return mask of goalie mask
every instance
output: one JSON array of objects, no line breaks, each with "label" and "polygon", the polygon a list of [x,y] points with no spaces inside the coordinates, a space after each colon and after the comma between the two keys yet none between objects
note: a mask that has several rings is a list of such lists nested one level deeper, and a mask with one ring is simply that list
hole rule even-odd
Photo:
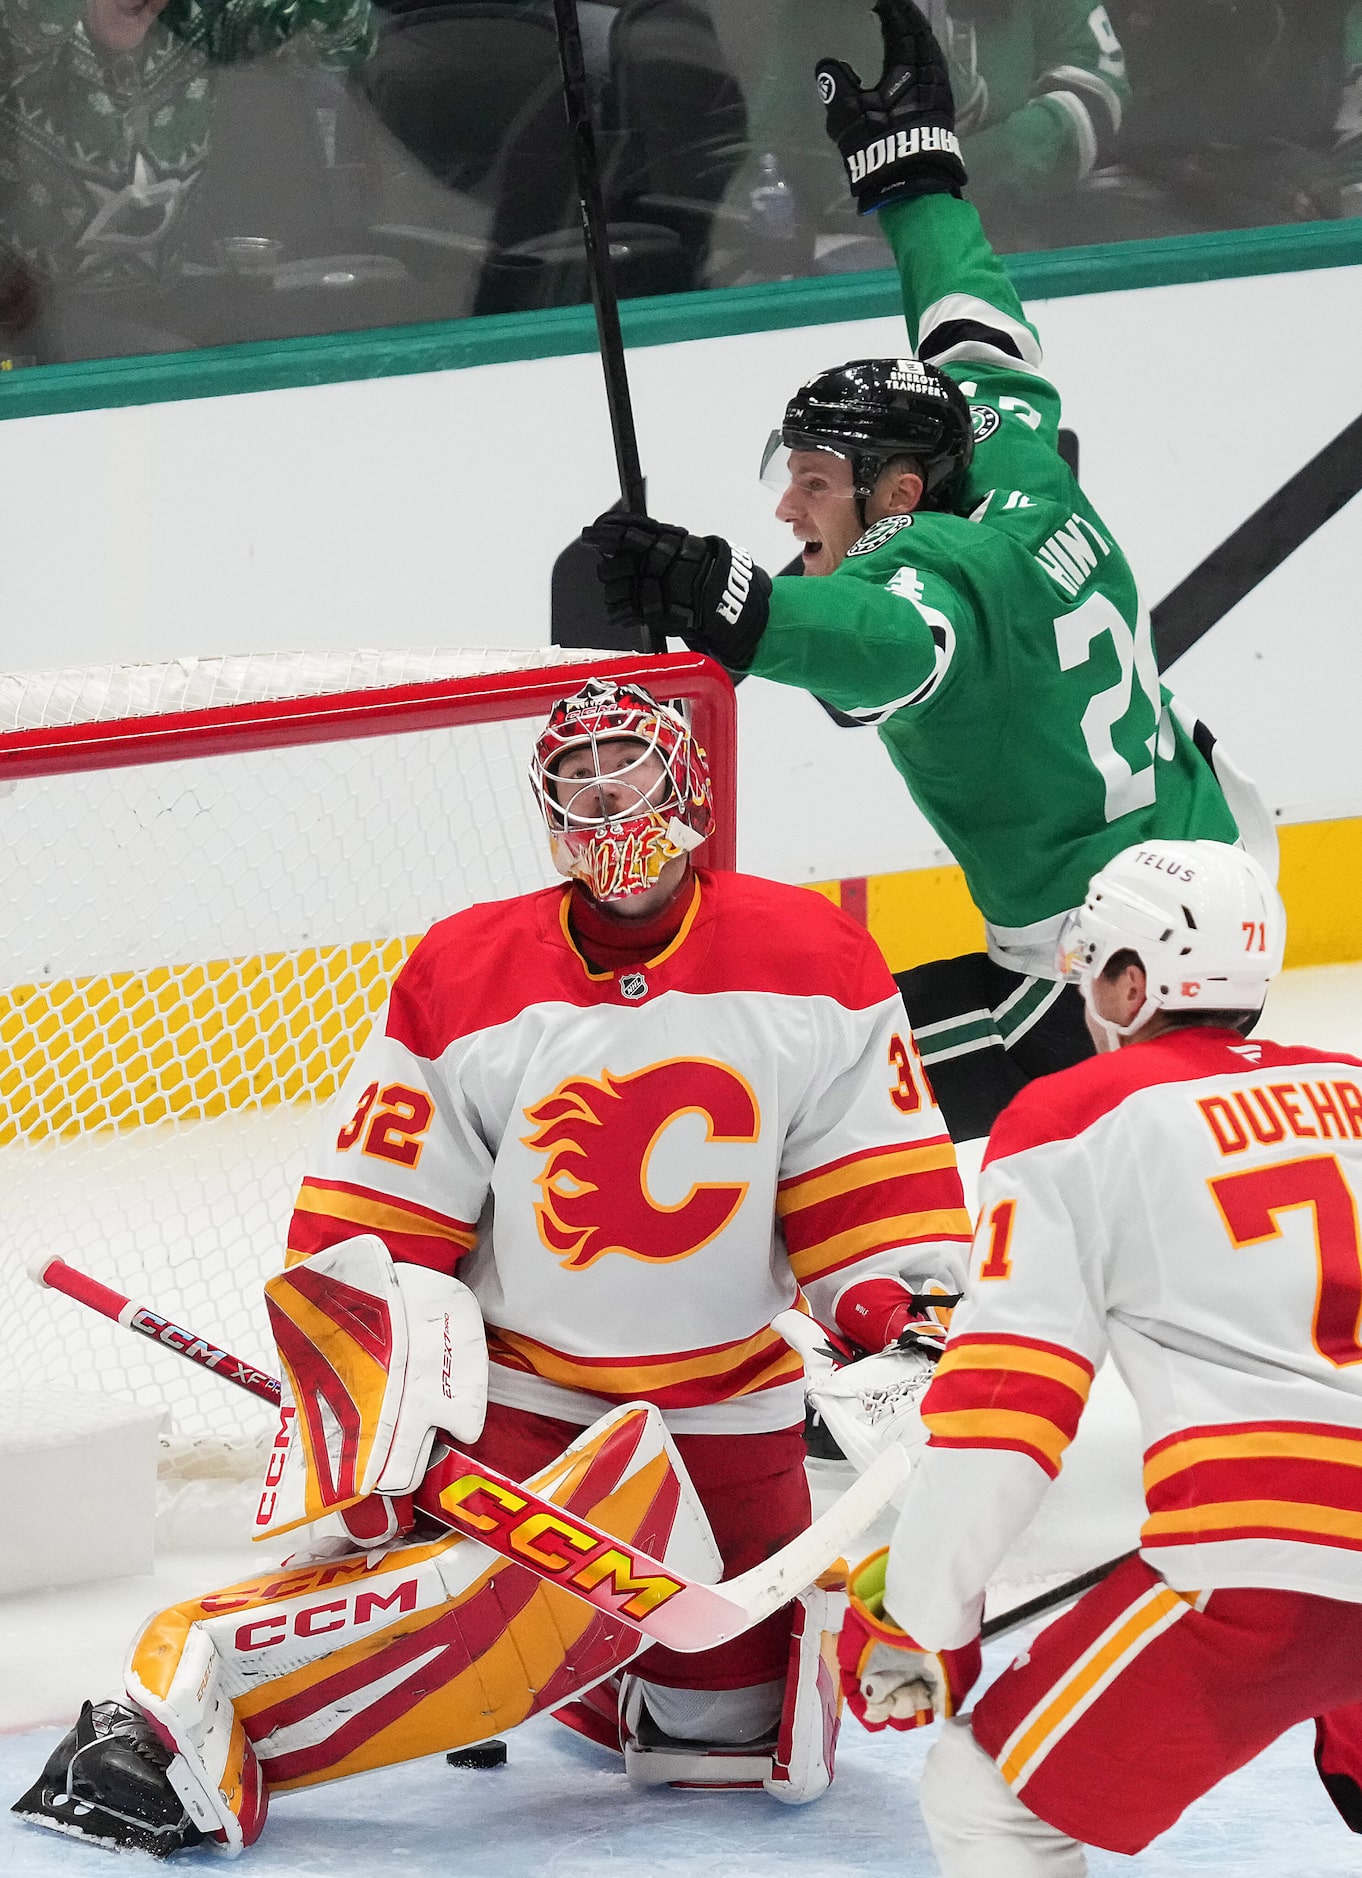
[{"label": "goalie mask", "polygon": [[[531,783],[547,825],[554,864],[563,875],[580,880],[594,899],[607,902],[631,897],[653,886],[666,863],[699,847],[713,826],[711,787],[707,759],[678,711],[656,702],[641,686],[591,678],[579,692],[555,705],[537,742],[531,764]],[[590,756],[577,776],[563,777],[564,760],[575,751]]]},{"label": "goalie mask", "polygon": [[[1270,982],[1282,967],[1285,939],[1285,910],[1273,883],[1260,863],[1240,848],[1212,841],[1152,840],[1121,852],[1092,878],[1084,904],[1068,915],[1058,938],[1057,965],[1060,976],[1080,985],[1086,1006],[1113,1046],[1142,1027],[1156,1011],[1260,1011]],[[1119,1026],[1095,1015],[1092,1002],[1092,984],[1115,954],[1128,948],[1138,956],[1148,978],[1145,1002],[1130,1022]]]}]

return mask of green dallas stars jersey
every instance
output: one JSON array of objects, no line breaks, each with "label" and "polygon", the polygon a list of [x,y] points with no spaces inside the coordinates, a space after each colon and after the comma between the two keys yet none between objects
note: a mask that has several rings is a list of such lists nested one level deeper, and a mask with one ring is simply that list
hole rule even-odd
[{"label": "green dallas stars jersey", "polygon": [[1216,776],[1159,684],[1148,616],[1123,553],[1057,453],[1060,398],[1040,371],[1038,340],[969,203],[936,194],[891,207],[880,217],[899,263],[908,325],[919,354],[954,377],[973,406],[977,448],[953,513],[921,512],[871,526],[832,576],[776,578],[768,623],[750,669],[759,676],[808,690],[877,728],[912,796],[957,859],[989,928],[989,952],[1014,970],[1054,977],[1053,942],[1063,914],[1082,899],[1091,876],[1120,849],[1151,836],[1236,840],[1239,831]]}]

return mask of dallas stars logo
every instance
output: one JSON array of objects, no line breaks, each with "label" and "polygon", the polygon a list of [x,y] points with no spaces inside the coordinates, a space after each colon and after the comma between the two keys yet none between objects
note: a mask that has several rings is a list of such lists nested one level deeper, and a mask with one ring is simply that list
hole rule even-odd
[{"label": "dallas stars logo", "polygon": [[182,214],[197,176],[161,176],[143,152],[137,152],[131,179],[115,190],[86,179],[85,186],[94,200],[95,214],[76,242],[84,254],[83,268],[113,253],[154,265],[157,250]]}]

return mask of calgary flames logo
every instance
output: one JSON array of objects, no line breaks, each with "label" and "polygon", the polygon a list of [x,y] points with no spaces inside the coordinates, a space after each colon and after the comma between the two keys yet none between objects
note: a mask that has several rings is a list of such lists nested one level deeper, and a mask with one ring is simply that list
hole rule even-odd
[{"label": "calgary flames logo", "polygon": [[759,1133],[759,1110],[753,1090],[732,1068],[706,1059],[684,1058],[663,1061],[627,1076],[573,1077],[524,1113],[537,1130],[522,1140],[548,1157],[536,1181],[541,1197],[534,1205],[541,1241],[571,1269],[583,1269],[612,1251],[646,1261],[672,1261],[692,1255],[716,1237],[736,1215],[747,1191],[747,1182],[694,1182],[679,1204],[664,1205],[653,1197],[648,1184],[649,1162],[662,1135],[680,1116],[693,1113],[704,1117],[707,1142],[754,1142]]}]

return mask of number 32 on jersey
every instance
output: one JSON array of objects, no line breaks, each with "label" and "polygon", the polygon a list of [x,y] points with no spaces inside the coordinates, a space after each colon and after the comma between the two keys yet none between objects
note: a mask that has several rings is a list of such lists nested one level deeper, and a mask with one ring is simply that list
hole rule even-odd
[{"label": "number 32 on jersey", "polygon": [[342,1152],[352,1149],[362,1138],[362,1153],[412,1168],[417,1166],[434,1113],[432,1101],[424,1092],[395,1082],[381,1088],[377,1080],[366,1087],[351,1118],[338,1133],[335,1147]]}]

